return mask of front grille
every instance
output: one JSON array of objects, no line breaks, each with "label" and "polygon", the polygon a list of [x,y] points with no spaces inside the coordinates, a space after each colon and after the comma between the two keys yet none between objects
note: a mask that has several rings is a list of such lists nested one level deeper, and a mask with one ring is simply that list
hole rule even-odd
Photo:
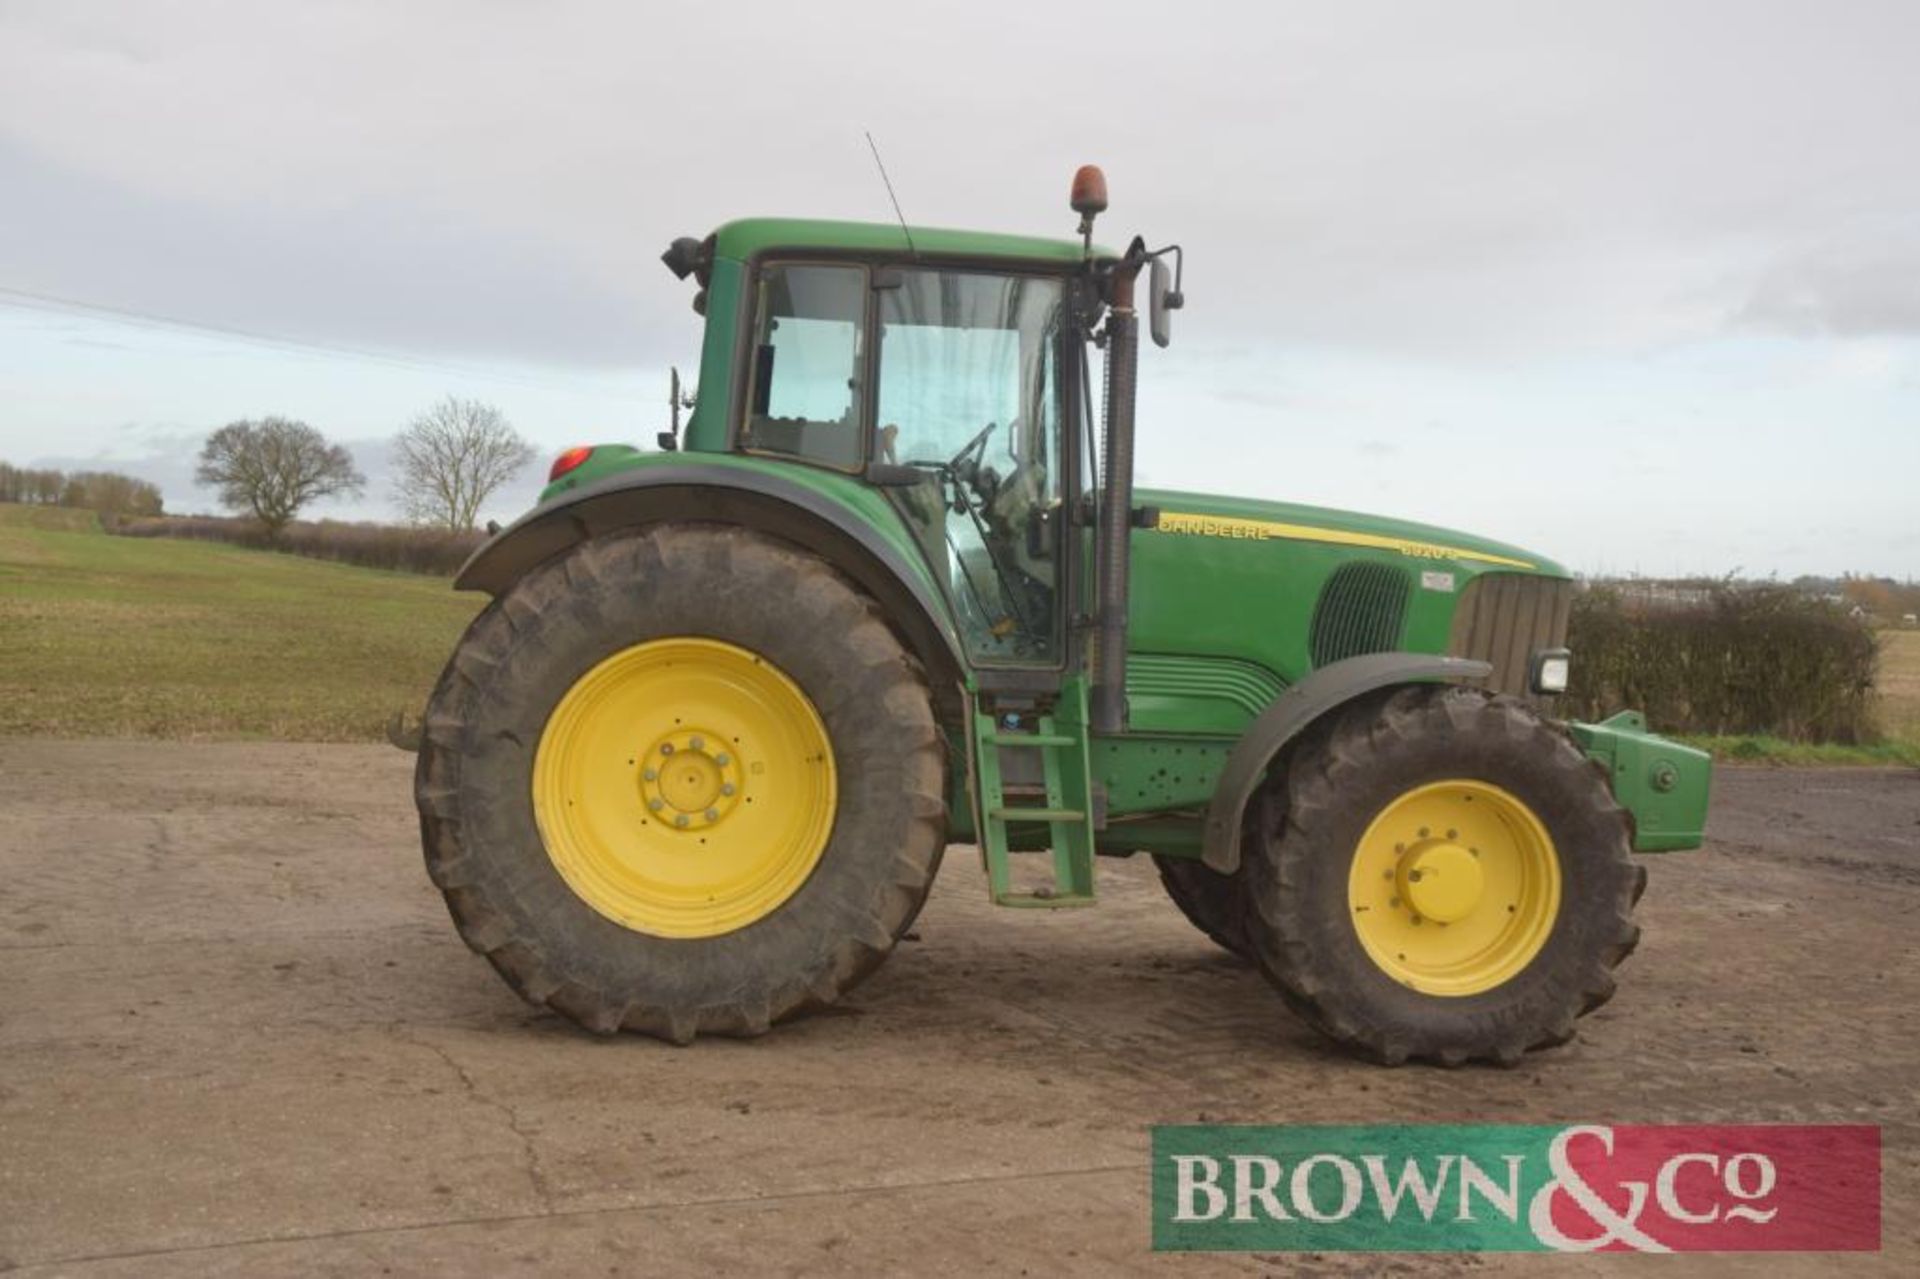
[{"label": "front grille", "polygon": [[1464,589],[1453,619],[1449,649],[1450,654],[1491,662],[1495,671],[1486,686],[1495,691],[1526,697],[1530,654],[1539,649],[1565,646],[1573,591],[1572,581],[1523,574],[1487,573],[1474,578]]},{"label": "front grille", "polygon": [[1341,566],[1329,576],[1315,607],[1309,637],[1309,652],[1315,668],[1363,654],[1395,650],[1400,645],[1410,587],[1410,575],[1399,566],[1369,561],[1354,561]]}]

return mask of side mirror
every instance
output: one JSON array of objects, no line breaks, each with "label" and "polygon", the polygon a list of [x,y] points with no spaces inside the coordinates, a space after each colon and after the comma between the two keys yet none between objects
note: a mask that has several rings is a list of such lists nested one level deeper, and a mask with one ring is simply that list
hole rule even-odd
[{"label": "side mirror", "polygon": [[[1170,312],[1184,307],[1184,296],[1180,288],[1184,264],[1184,253],[1179,245],[1171,245],[1150,255],[1149,304],[1149,325],[1152,338],[1157,346],[1164,348],[1170,344]],[[1167,254],[1175,255],[1180,269],[1170,272],[1166,263]],[[1134,245],[1139,249],[1139,240]]]},{"label": "side mirror", "polygon": [[1152,340],[1158,347],[1165,348],[1170,344],[1170,308],[1168,304],[1171,287],[1171,274],[1163,258],[1157,257],[1151,260],[1150,273],[1150,305],[1149,309],[1150,329]]}]

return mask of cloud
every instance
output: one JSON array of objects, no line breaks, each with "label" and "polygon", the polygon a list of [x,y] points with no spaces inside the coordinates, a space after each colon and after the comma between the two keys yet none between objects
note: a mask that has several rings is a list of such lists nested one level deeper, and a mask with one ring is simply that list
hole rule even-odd
[{"label": "cloud", "polygon": [[9,193],[0,224],[0,286],[234,329],[354,348],[558,365],[616,366],[649,353],[647,313],[633,281],[601,280],[535,237],[507,235],[475,225],[455,210],[434,210],[403,202],[329,210],[243,210],[196,204],[75,171],[0,138],[0,178]]},{"label": "cloud", "polygon": [[1858,337],[1920,334],[1920,228],[1908,225],[1861,227],[1845,238],[1784,254],[1763,273],[1734,318],[1740,327],[1804,336],[1823,335]]},{"label": "cloud", "polygon": [[[7,189],[0,269],[59,291],[306,336],[562,364],[647,358],[688,331],[687,296],[653,260],[668,239],[752,212],[891,219],[861,134],[875,131],[909,216],[921,222],[1067,234],[1063,180],[1081,160],[1105,162],[1115,196],[1104,234],[1179,238],[1191,252],[1183,339],[1222,344],[1316,341],[1358,349],[1467,355],[1637,344],[1706,332],[1716,318],[1688,302],[1717,281],[1798,307],[1797,274],[1763,288],[1785,246],[1832,231],[1861,208],[1920,208],[1920,167],[1905,162],[1920,86],[1908,64],[1920,27],[1913,5],[1861,0],[1841,23],[1816,9],[1709,3],[1190,6],[1170,25],[1157,7],[1115,2],[1107,29],[1152,19],[1150,38],[1105,41],[1076,79],[1038,50],[1076,61],[1089,46],[1082,14],[998,0],[943,14],[937,33],[896,5],[762,8],[749,23],[723,7],[683,6],[668,23],[635,6],[347,3],[291,9],[243,2],[93,9],[72,3],[14,4],[0,33],[0,181]],[[1862,323],[1901,304],[1863,296]],[[717,89],[709,52],[724,49],[727,73]]]}]

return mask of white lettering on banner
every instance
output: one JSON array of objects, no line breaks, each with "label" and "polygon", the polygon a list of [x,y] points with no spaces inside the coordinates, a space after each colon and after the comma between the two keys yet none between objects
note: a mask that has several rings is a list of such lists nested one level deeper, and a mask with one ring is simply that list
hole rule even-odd
[{"label": "white lettering on banner", "polygon": [[[1252,1209],[1253,1200],[1259,1199],[1268,1219],[1279,1221],[1292,1220],[1274,1192],[1282,1180],[1281,1161],[1269,1156],[1234,1155],[1232,1159],[1236,1182],[1234,1197],[1235,1210],[1231,1220],[1238,1222],[1255,1221]],[[1255,1168],[1265,1174],[1257,1183],[1252,1174]]]},{"label": "white lettering on banner", "polygon": [[[1735,1156],[1726,1163],[1724,1183],[1728,1191],[1737,1198],[1748,1200],[1764,1199],[1771,1194],[1777,1180],[1777,1170],[1771,1158],[1756,1152],[1747,1152]],[[1772,1221],[1778,1211],[1777,1207],[1763,1211],[1742,1203],[1728,1209],[1726,1215],[1728,1219],[1741,1219],[1763,1224]],[[1759,1186],[1750,1191],[1745,1188],[1740,1169],[1750,1164],[1758,1170],[1760,1178]]]},{"label": "white lettering on banner", "polygon": [[1472,1221],[1471,1194],[1477,1189],[1488,1205],[1510,1221],[1517,1221],[1520,1209],[1520,1171],[1525,1158],[1521,1155],[1503,1156],[1509,1174],[1505,1189],[1496,1184],[1473,1160],[1462,1159],[1461,1166],[1458,1221]]},{"label": "white lettering on banner", "polygon": [[1431,1222],[1456,1157],[1450,1154],[1440,1156],[1437,1175],[1431,1186],[1427,1184],[1417,1161],[1410,1157],[1403,1162],[1399,1180],[1390,1184],[1386,1175],[1384,1160],[1380,1155],[1365,1155],[1362,1159],[1384,1218],[1388,1223],[1394,1220],[1401,1199],[1410,1189],[1424,1220]]},{"label": "white lettering on banner", "polygon": [[[1562,1251],[1591,1252],[1618,1240],[1646,1252],[1668,1253],[1669,1249],[1640,1230],[1637,1224],[1648,1200],[1648,1187],[1642,1182],[1621,1182],[1630,1199],[1625,1215],[1618,1213],[1585,1182],[1568,1161],[1567,1148],[1576,1136],[1598,1137],[1608,1155],[1613,1153],[1614,1141],[1612,1127],[1583,1125],[1569,1127],[1555,1136],[1547,1152],[1552,1178],[1537,1191],[1530,1205],[1529,1225],[1536,1237],[1549,1246]],[[1573,1201],[1602,1232],[1590,1239],[1574,1239],[1562,1233],[1553,1221],[1554,1196],[1563,1193]]]},{"label": "white lettering on banner", "polygon": [[1691,1152],[1674,1156],[1664,1163],[1655,1180],[1655,1199],[1662,1211],[1675,1220],[1685,1224],[1699,1225],[1712,1223],[1720,1218],[1718,1204],[1708,1211],[1696,1213],[1685,1209],[1678,1197],[1676,1184],[1680,1170],[1690,1163],[1702,1163],[1715,1173],[1719,1172],[1719,1157],[1709,1153]]},{"label": "white lettering on banner", "polygon": [[[1348,1160],[1336,1154],[1320,1153],[1309,1157],[1296,1165],[1291,1181],[1291,1194],[1296,1212],[1313,1221],[1327,1223],[1345,1220],[1359,1207],[1363,1194],[1363,1185],[1359,1170]],[[1312,1174],[1315,1168],[1322,1165],[1337,1168],[1341,1183],[1340,1207],[1333,1213],[1323,1213],[1312,1197]]]},{"label": "white lettering on banner", "polygon": [[[1175,1155],[1177,1202],[1176,1222],[1195,1222],[1210,1221],[1218,1217],[1226,1209],[1227,1197],[1218,1185],[1220,1164],[1209,1156]],[[1209,1207],[1204,1215],[1195,1211],[1194,1197],[1196,1193],[1204,1194]],[[1197,1168],[1205,1168],[1205,1178],[1196,1179],[1194,1174]]]}]

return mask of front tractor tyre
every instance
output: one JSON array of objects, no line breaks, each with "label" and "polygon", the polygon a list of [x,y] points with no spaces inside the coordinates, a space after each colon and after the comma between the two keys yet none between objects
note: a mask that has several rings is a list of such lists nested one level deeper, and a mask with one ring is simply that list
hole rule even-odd
[{"label": "front tractor tyre", "polygon": [[684,1043],[701,1033],[752,1035],[809,1006],[831,1003],[880,964],[923,904],[945,844],[944,751],[925,678],[870,598],[824,561],[751,529],[709,524],[664,524],[596,537],[533,570],[479,614],[451,658],[429,703],[415,786],[428,868],[463,938],[523,996],[602,1034],[629,1029]]},{"label": "front tractor tyre", "polygon": [[1454,1066],[1474,1059],[1514,1065],[1525,1051],[1571,1039],[1576,1018],[1603,1004],[1615,990],[1613,970],[1634,948],[1639,934],[1631,913],[1644,879],[1629,850],[1629,823],[1602,775],[1563,732],[1515,700],[1460,687],[1419,686],[1361,700],[1314,728],[1259,797],[1245,856],[1247,938],[1261,966],[1294,1010],[1340,1043],[1389,1065],[1416,1058]]},{"label": "front tractor tyre", "polygon": [[1242,960],[1249,958],[1243,923],[1242,876],[1221,874],[1196,859],[1155,854],[1153,858],[1165,892],[1185,918],[1217,945]]}]

